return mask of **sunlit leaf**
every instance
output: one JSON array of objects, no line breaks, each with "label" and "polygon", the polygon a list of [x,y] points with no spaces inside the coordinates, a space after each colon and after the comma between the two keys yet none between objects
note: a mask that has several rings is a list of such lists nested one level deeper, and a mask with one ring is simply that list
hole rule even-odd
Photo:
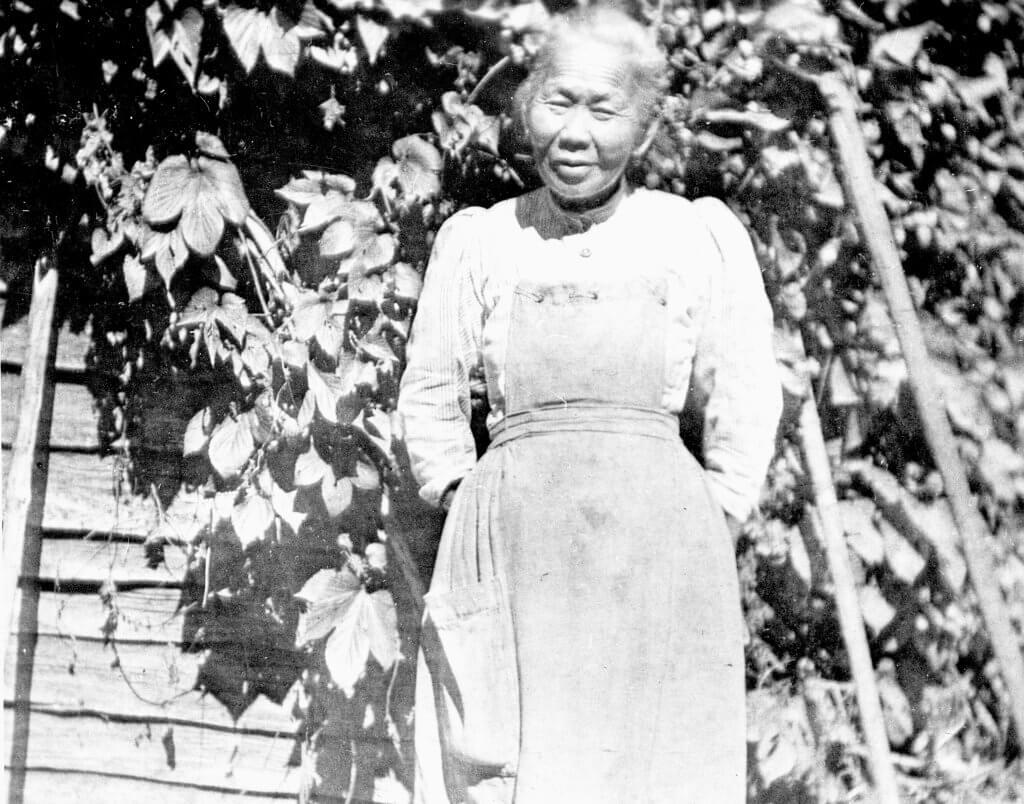
[{"label": "sunlit leaf", "polygon": [[127,255],[122,262],[122,267],[125,284],[127,289],[129,302],[133,302],[142,298],[145,294],[149,277],[149,273],[143,263],[133,255]]},{"label": "sunlit leaf", "polygon": [[204,156],[220,160],[228,160],[230,157],[223,143],[219,137],[204,131],[197,131],[195,135],[195,143],[200,153]]},{"label": "sunlit leaf", "polygon": [[187,158],[181,155],[168,156],[159,166],[147,190],[142,209],[144,219],[149,223],[155,225],[165,225],[173,223],[181,215],[186,196],[193,174]]},{"label": "sunlit leaf", "polygon": [[271,502],[275,513],[297,534],[308,514],[295,510],[295,502],[297,495],[297,490],[286,492],[274,482],[271,492]]},{"label": "sunlit leaf", "polygon": [[252,71],[259,57],[260,50],[268,23],[266,16],[257,9],[240,7],[235,5],[230,5],[223,11],[223,28],[236,54],[247,73]]},{"label": "sunlit leaf", "polygon": [[204,24],[202,13],[194,7],[188,7],[183,12],[181,17],[174,22],[170,39],[170,55],[190,85],[194,83],[198,64]]},{"label": "sunlit leaf", "polygon": [[297,35],[275,5],[271,10],[263,31],[262,47],[265,60],[271,69],[289,76],[294,74],[301,52],[301,43]]},{"label": "sunlit leaf", "polygon": [[341,218],[348,203],[344,197],[336,193],[330,193],[326,195],[320,195],[312,201],[307,208],[299,232],[304,234],[322,229],[330,223]]},{"label": "sunlit leaf", "polygon": [[212,428],[212,410],[208,407],[204,407],[191,417],[188,423],[184,434],[183,453],[184,457],[199,454],[205,449],[210,439],[210,432]]},{"label": "sunlit leaf", "polygon": [[400,262],[394,266],[392,279],[393,289],[393,296],[402,301],[412,302],[418,300],[423,287],[423,280],[419,273],[411,266],[406,263]]},{"label": "sunlit leaf", "polygon": [[255,492],[246,494],[233,508],[231,515],[231,524],[244,549],[256,542],[264,540],[273,527],[274,521],[274,510],[270,501],[260,494]]},{"label": "sunlit leaf", "polygon": [[90,260],[92,265],[97,266],[101,264],[119,251],[125,245],[125,239],[123,231],[120,227],[109,237],[106,229],[97,227],[93,232],[91,238],[92,253]]},{"label": "sunlit leaf", "polygon": [[290,180],[287,185],[274,191],[276,195],[299,207],[304,208],[323,195],[322,187],[319,181],[314,181],[308,178],[296,178]]},{"label": "sunlit leaf", "polygon": [[323,478],[321,486],[321,497],[329,517],[337,517],[344,513],[351,506],[353,495],[353,488],[351,480],[347,477],[337,477],[332,469],[328,466]]},{"label": "sunlit leaf", "polygon": [[397,140],[391,148],[398,168],[398,180],[404,195],[411,200],[428,200],[436,196],[440,190],[440,173],[443,163],[441,155],[433,145],[417,135],[410,135]]},{"label": "sunlit leaf", "polygon": [[321,481],[327,473],[331,471],[329,467],[320,456],[311,440],[308,450],[300,454],[296,462],[294,479],[296,486],[312,486]]},{"label": "sunlit leaf", "polygon": [[338,258],[348,253],[353,249],[356,239],[355,229],[349,221],[338,220],[328,226],[321,237],[319,243],[320,253],[323,258],[327,259]]},{"label": "sunlit leaf", "polygon": [[380,486],[380,474],[375,465],[363,459],[359,459],[356,463],[356,471],[354,476],[352,476],[351,481],[354,487],[363,491],[376,491]]},{"label": "sunlit leaf", "polygon": [[237,168],[232,164],[200,155],[198,162],[199,167],[207,182],[214,192],[214,202],[217,209],[228,222],[236,226],[241,226],[248,215],[250,207]]},{"label": "sunlit leaf", "polygon": [[306,604],[306,611],[300,614],[296,635],[296,646],[302,646],[311,641],[327,636],[349,609],[356,594],[362,588],[359,579],[348,566],[339,571],[332,569],[323,569],[314,574],[294,596]]},{"label": "sunlit leaf", "polygon": [[228,479],[237,476],[245,466],[251,456],[255,446],[248,420],[244,417],[236,419],[229,416],[216,427],[210,439],[209,448],[209,459],[214,469],[221,478]]},{"label": "sunlit leaf", "polygon": [[934,23],[927,22],[917,26],[900,28],[886,33],[878,37],[871,47],[870,58],[875,65],[886,66],[891,63],[907,68],[911,67],[925,40],[934,29]]},{"label": "sunlit leaf", "polygon": [[146,8],[146,27],[151,49],[153,65],[158,67],[170,53],[171,46],[170,39],[164,30],[159,27],[163,18],[163,12],[158,1]]},{"label": "sunlit leaf", "polygon": [[292,317],[292,333],[295,339],[305,342],[314,336],[327,317],[328,305],[318,301],[295,307]]},{"label": "sunlit leaf", "polygon": [[201,172],[194,174],[188,187],[179,229],[188,247],[200,257],[210,257],[216,249],[224,232],[224,220],[217,206],[217,189]]},{"label": "sunlit leaf", "polygon": [[307,376],[309,391],[313,396],[319,413],[326,420],[334,424],[338,424],[337,406],[340,399],[347,394],[345,381],[340,377],[332,374],[322,373],[311,364],[307,364]]},{"label": "sunlit leaf", "polygon": [[388,28],[363,15],[356,15],[356,25],[358,33],[366,51],[371,65],[375,64],[388,37]]}]

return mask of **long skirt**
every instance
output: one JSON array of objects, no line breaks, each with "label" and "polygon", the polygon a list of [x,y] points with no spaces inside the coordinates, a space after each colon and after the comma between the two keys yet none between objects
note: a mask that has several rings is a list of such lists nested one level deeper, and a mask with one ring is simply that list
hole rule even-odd
[{"label": "long skirt", "polygon": [[720,508],[711,500],[702,469],[675,435],[655,432],[600,432],[556,427],[493,445],[459,488],[443,534],[427,604],[417,690],[417,801],[428,804],[468,801],[498,804],[740,802],[745,800],[745,719],[741,613],[732,545]]}]

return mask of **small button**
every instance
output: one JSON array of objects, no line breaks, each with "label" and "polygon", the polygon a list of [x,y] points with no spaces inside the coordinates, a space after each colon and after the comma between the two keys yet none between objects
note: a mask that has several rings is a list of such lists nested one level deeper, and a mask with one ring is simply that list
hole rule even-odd
[{"label": "small button", "polygon": [[585,258],[590,257],[592,253],[590,249],[585,247],[586,248],[581,249],[580,254],[581,256]]}]

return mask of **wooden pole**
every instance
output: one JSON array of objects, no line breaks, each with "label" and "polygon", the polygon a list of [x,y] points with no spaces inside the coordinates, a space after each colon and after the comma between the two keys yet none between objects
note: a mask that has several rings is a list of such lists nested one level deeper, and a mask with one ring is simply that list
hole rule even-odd
[{"label": "wooden pole", "polygon": [[1024,662],[994,570],[994,560],[988,540],[992,537],[972,498],[948,418],[943,390],[934,380],[930,359],[888,218],[877,193],[874,174],[857,117],[855,96],[840,76],[833,73],[813,77],[826,103],[832,142],[838,156],[847,197],[854,210],[864,245],[869,251],[888,303],[906,365],[909,382],[930,450],[940,472],[959,533],[968,571],[1006,688],[1006,703],[1015,725],[1018,742],[1024,742]]},{"label": "wooden pole", "polygon": [[18,411],[18,424],[4,489],[3,538],[2,647],[5,661],[9,646],[8,639],[12,635],[16,653],[13,685],[13,730],[7,739],[9,772],[3,774],[2,801],[22,801],[24,789],[24,764],[28,742],[29,708],[38,619],[38,589],[34,580],[38,576],[41,545],[40,535],[48,465],[48,447],[53,405],[52,371],[56,341],[54,315],[58,284],[57,271],[47,257],[37,260],[28,324],[28,341],[22,368],[22,394]]},{"label": "wooden pole", "polygon": [[809,388],[801,408],[800,423],[800,442],[820,519],[826,555],[834,586],[834,593],[842,635],[848,654],[862,728],[867,746],[870,771],[876,789],[878,804],[899,804],[900,799],[881,707],[877,684],[849,557],[828,457],[813,394]]}]

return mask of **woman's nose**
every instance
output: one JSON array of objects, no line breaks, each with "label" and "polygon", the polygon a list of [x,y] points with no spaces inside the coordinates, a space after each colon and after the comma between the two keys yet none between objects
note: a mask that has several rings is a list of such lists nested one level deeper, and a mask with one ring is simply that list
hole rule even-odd
[{"label": "woman's nose", "polygon": [[588,110],[578,107],[572,107],[563,119],[563,125],[559,132],[558,142],[561,148],[576,149],[585,148],[589,142]]}]

